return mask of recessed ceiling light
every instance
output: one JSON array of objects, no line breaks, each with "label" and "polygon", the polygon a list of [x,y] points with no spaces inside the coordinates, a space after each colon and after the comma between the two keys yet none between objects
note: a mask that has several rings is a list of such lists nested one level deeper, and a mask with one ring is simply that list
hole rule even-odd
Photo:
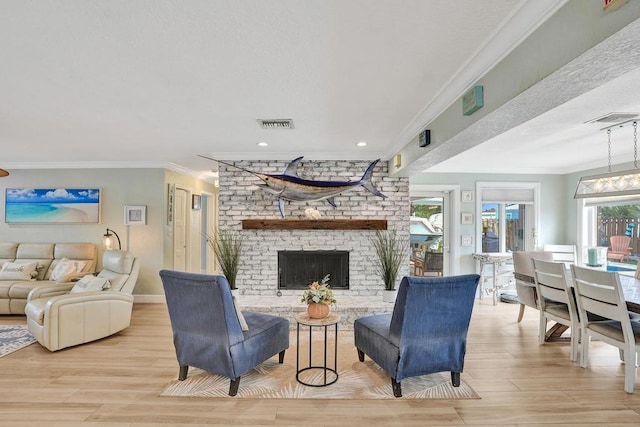
[{"label": "recessed ceiling light", "polygon": [[263,141],[261,141],[256,144],[261,147],[265,147],[268,146],[268,143]]},{"label": "recessed ceiling light", "polygon": [[357,143],[356,142],[356,146],[360,147],[364,147],[368,145],[367,144],[365,141],[361,141]]}]

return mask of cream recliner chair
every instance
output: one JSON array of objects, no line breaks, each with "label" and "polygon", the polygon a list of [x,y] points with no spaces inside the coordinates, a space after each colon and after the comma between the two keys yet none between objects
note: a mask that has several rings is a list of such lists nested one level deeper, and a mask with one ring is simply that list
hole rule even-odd
[{"label": "cream recliner chair", "polygon": [[139,274],[139,262],[131,253],[120,250],[108,250],[103,255],[103,270],[96,276],[107,279],[112,288],[102,291],[94,291],[69,293],[74,284],[54,284],[33,290],[29,295],[25,311],[29,331],[39,343],[51,351],[54,351],[103,338],[127,328],[130,322],[134,298],[132,294]]}]

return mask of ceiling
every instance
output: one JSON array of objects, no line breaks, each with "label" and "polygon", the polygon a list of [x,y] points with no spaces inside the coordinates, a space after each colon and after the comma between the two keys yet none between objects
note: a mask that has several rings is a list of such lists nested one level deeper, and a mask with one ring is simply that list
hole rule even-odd
[{"label": "ceiling", "polygon": [[[71,0],[50,1],[6,0],[0,4],[0,49],[4,56],[0,70],[0,166],[6,169],[74,167],[171,167],[197,173],[216,167],[198,153],[222,159],[292,159],[301,155],[308,159],[389,159],[478,79],[565,2],[553,0],[402,0],[281,0],[123,1]],[[463,154],[430,167],[429,171],[512,172],[490,163],[489,169],[476,166],[497,157],[526,156],[532,173],[565,173],[578,164],[601,164],[607,145],[601,134],[588,143],[585,121],[591,119],[589,105],[605,102],[609,111],[640,111],[640,104],[633,97],[640,88],[640,76],[636,71],[624,80],[590,92]],[[263,130],[256,119],[293,119],[294,129]],[[365,140],[367,147],[355,146]]]}]

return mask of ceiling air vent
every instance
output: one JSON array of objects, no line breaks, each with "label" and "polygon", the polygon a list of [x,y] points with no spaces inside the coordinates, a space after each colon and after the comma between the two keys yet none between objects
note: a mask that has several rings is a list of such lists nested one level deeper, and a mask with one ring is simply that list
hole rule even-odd
[{"label": "ceiling air vent", "polygon": [[256,119],[261,128],[266,129],[293,129],[294,125],[292,119]]},{"label": "ceiling air vent", "polygon": [[612,124],[624,122],[634,119],[638,118],[638,113],[627,113],[613,112],[615,113],[610,113],[598,118],[589,121],[586,123],[612,123]]}]

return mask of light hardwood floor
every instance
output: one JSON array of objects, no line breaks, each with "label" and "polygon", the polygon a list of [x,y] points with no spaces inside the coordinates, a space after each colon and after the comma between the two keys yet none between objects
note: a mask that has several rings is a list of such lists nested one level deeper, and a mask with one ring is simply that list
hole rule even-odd
[{"label": "light hardwood floor", "polygon": [[[433,401],[371,400],[266,400],[157,397],[164,385],[178,376],[166,306],[156,304],[135,304],[132,325],[122,333],[93,343],[52,353],[35,344],[0,359],[0,426],[162,426],[233,425],[322,426],[527,425],[606,425],[610,427],[625,425],[640,426],[640,374],[636,379],[637,392],[631,396],[623,391],[623,367],[620,363],[617,349],[598,342],[592,343],[589,368],[584,369],[569,362],[569,343],[562,343],[539,346],[537,342],[537,311],[528,308],[521,324],[516,323],[518,305],[501,303],[495,308],[488,299],[476,302],[469,335],[464,378],[481,396],[480,400]],[[0,316],[0,324],[25,324],[24,316]]]}]

